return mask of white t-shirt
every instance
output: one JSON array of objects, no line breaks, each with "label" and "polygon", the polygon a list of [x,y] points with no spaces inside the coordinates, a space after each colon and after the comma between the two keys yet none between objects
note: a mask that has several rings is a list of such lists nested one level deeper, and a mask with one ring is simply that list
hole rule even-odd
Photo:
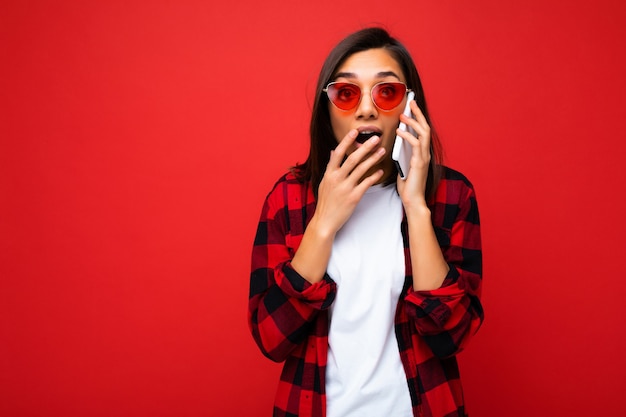
[{"label": "white t-shirt", "polygon": [[404,283],[405,273],[404,251],[400,226],[402,218],[402,204],[394,185],[387,186],[375,185],[368,190],[347,222],[337,234],[334,241],[327,272],[338,285],[336,298],[330,309],[329,347],[326,374],[327,417],[358,417],[375,416],[412,417],[412,407],[405,373],[402,365],[394,328],[394,321],[397,304]]}]

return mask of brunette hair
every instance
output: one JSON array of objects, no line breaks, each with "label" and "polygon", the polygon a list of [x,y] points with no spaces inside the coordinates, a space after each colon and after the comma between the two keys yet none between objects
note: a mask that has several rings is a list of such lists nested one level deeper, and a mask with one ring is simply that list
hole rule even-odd
[{"label": "brunette hair", "polygon": [[[442,146],[432,125],[428,112],[423,89],[417,69],[407,49],[396,39],[390,36],[386,30],[376,27],[364,29],[351,34],[344,39],[330,52],[321,69],[316,87],[310,127],[310,146],[308,158],[303,164],[296,165],[293,170],[300,182],[311,181],[314,194],[316,195],[330,157],[330,152],[338,145],[332,129],[330,118],[328,97],[323,91],[327,84],[331,82],[338,68],[353,54],[371,49],[382,48],[388,51],[400,66],[407,81],[407,86],[415,92],[415,100],[431,127],[431,145],[432,153],[426,188],[426,198],[430,198],[434,193],[441,177],[442,165]],[[395,181],[396,176],[392,175],[390,182]]]}]

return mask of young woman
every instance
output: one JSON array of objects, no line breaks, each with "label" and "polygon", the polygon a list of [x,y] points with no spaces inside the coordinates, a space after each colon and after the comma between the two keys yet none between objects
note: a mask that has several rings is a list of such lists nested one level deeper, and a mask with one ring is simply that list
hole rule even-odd
[{"label": "young woman", "polygon": [[[482,265],[479,217],[473,186],[463,175],[441,164],[440,144],[430,125],[424,94],[415,65],[406,49],[383,29],[369,28],[352,34],[338,44],[327,57],[319,76],[310,128],[310,152],[307,160],[279,179],[265,200],[253,248],[248,320],[253,337],[264,355],[275,361],[285,361],[275,400],[274,416],[350,417],[379,416],[466,416],[456,356],[482,324],[483,312],[480,300]],[[411,144],[413,152],[407,177],[401,179],[390,156],[397,133]],[[410,103],[413,118],[402,115],[409,91],[415,92],[415,101]],[[415,135],[398,129],[399,121],[411,126]]]}]

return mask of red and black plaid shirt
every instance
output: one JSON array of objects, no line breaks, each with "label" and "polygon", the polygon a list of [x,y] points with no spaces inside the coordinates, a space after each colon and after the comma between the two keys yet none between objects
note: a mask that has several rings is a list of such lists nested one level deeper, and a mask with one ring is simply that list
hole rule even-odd
[{"label": "red and black plaid shirt", "polygon": [[[290,263],[301,241],[306,226],[314,214],[316,203],[310,184],[299,182],[290,172],[278,180],[264,203],[253,248],[248,319],[252,335],[265,356],[277,362],[285,361],[276,395],[273,416],[278,417],[324,417],[326,413],[325,384],[325,370],[327,361],[329,320],[328,310],[334,299],[337,289],[335,282],[327,274],[320,283],[311,284],[296,272]],[[456,355],[476,332],[484,319],[480,300],[482,268],[481,242],[478,210],[473,187],[462,174],[446,168],[433,200],[429,202],[434,229],[440,246],[450,269],[441,288],[430,291],[413,291],[406,215],[401,224],[405,250],[406,279],[395,316],[395,331],[411,397],[414,416],[435,417],[466,416]]]}]

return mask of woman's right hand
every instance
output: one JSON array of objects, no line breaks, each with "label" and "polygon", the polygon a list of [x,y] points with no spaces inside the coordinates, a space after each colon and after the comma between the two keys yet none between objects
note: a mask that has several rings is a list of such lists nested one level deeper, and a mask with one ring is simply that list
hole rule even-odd
[{"label": "woman's right hand", "polygon": [[320,282],[323,278],[329,261],[333,242],[337,232],[349,218],[367,189],[381,179],[383,175],[383,169],[372,171],[375,166],[385,154],[385,149],[379,146],[380,138],[374,136],[360,146],[346,158],[347,151],[353,144],[358,134],[357,130],[351,130],[342,140],[331,154],[325,173],[318,190],[318,196],[315,213],[306,228],[301,243],[292,260],[291,265],[303,278],[312,283]]},{"label": "woman's right hand", "polygon": [[330,159],[318,190],[318,199],[314,219],[317,227],[333,236],[349,218],[367,189],[382,179],[384,173],[381,168],[372,172],[372,168],[385,156],[385,149],[379,146],[381,139],[377,136],[373,136],[346,157],[347,152],[354,143],[358,133],[354,128],[341,140],[335,150],[331,152]]}]

